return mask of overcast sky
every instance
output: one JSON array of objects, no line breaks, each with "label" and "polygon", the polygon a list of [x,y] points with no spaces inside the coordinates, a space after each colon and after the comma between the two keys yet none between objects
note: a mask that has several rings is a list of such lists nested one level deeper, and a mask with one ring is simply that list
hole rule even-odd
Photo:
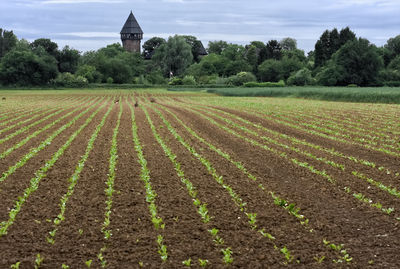
[{"label": "overcast sky", "polygon": [[349,26],[358,36],[366,38],[378,46],[385,44],[388,39],[400,34],[400,0],[280,0],[276,1],[256,0],[0,0],[0,28],[11,30],[20,38],[24,38],[30,41],[40,37],[50,38],[61,46],[68,45],[81,51],[94,50],[119,41],[119,33],[129,14],[132,10],[144,33],[144,40],[156,36],[167,37],[176,34],[187,34],[196,36],[207,46],[209,40],[224,40],[233,43],[246,44],[254,40],[266,42],[272,39],[280,40],[285,37],[295,38],[298,42],[298,47],[306,52],[313,50],[316,41],[324,30]]}]

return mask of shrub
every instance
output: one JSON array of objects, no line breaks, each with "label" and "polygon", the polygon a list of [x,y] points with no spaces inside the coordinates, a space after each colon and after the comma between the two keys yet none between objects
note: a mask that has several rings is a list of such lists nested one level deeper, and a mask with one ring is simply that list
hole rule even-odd
[{"label": "shrub", "polygon": [[90,83],[97,83],[101,82],[102,73],[101,75],[101,73],[97,71],[95,67],[90,65],[81,65],[75,74],[79,76],[85,77],[88,81]]},{"label": "shrub", "polygon": [[134,83],[137,84],[144,85],[148,85],[150,84],[148,80],[143,76],[145,75],[141,75],[138,77],[134,78]]},{"label": "shrub", "polygon": [[284,87],[285,85],[284,81],[282,80],[278,81],[280,82],[260,82],[262,83],[256,82],[248,82],[243,85],[246,87]]},{"label": "shrub", "polygon": [[400,81],[386,81],[384,84],[385,86],[392,87],[400,87]]},{"label": "shrub", "polygon": [[168,84],[171,85],[183,85],[183,83],[182,79],[178,77],[173,77],[175,78],[172,78]]},{"label": "shrub", "polygon": [[201,76],[197,78],[197,83],[200,84],[216,84],[216,82],[218,78],[218,76],[216,75],[211,75],[207,76]]},{"label": "shrub", "polygon": [[185,85],[195,85],[197,84],[195,79],[194,76],[189,75],[185,76],[182,80],[182,84]]},{"label": "shrub", "polygon": [[112,84],[114,81],[112,77],[108,77],[106,81],[107,84]]},{"label": "shrub", "polygon": [[85,78],[81,76],[77,76],[67,72],[65,73],[59,73],[59,74],[56,79],[52,80],[52,84],[55,86],[62,87],[84,87],[88,85],[88,80]]},{"label": "shrub", "polygon": [[256,78],[252,73],[248,72],[241,72],[237,74],[237,75],[229,77],[228,84],[230,84],[236,86],[241,86],[245,83],[247,82],[251,82],[256,81]]},{"label": "shrub", "polygon": [[288,78],[287,83],[288,85],[292,85],[301,86],[309,85],[313,84],[313,79],[311,73],[311,71],[306,68],[303,68],[293,74]]},{"label": "shrub", "polygon": [[219,77],[217,77],[215,83],[218,85],[227,85],[229,81],[229,78]]},{"label": "shrub", "polygon": [[151,83],[152,84],[156,84],[158,85],[163,84],[167,84],[167,80],[163,77],[162,73],[158,71],[154,71],[156,72],[152,72],[147,75],[146,76],[147,81]]}]

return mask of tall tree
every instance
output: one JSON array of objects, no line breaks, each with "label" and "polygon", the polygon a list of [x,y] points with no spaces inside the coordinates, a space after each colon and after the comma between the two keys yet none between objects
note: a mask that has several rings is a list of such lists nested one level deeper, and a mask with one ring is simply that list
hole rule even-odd
[{"label": "tall tree", "polygon": [[49,39],[43,38],[39,38],[32,42],[30,45],[33,51],[40,47],[44,48],[44,49],[47,53],[51,55],[57,59],[59,51],[58,52],[58,47],[57,43],[53,42]]},{"label": "tall tree", "polygon": [[355,33],[351,31],[349,27],[342,28],[339,34],[339,39],[340,47],[349,41],[354,40],[356,39],[356,35]]},{"label": "tall tree", "polygon": [[331,31],[327,30],[321,35],[320,39],[316,42],[315,49],[315,55],[314,53],[315,61],[315,67],[319,67],[324,65],[331,58],[333,54],[337,51],[347,42],[355,39],[355,34],[347,27],[339,31],[335,28]]},{"label": "tall tree", "polygon": [[267,59],[271,59],[280,60],[282,56],[282,48],[280,44],[277,40],[270,40],[266,45],[266,49]]},{"label": "tall tree", "polygon": [[57,76],[57,63],[54,57],[50,55],[41,48],[43,51],[40,56],[29,50],[13,50],[8,53],[2,58],[0,66],[0,79],[3,84],[30,85],[42,85],[46,84]]},{"label": "tall tree", "polygon": [[375,45],[370,44],[368,40],[360,38],[345,43],[333,56],[328,66],[324,71],[322,71],[335,77],[336,81],[335,85],[343,85],[354,84],[362,86],[374,85],[377,81],[379,73],[383,66],[383,60],[379,55],[378,50]]},{"label": "tall tree", "polygon": [[152,37],[152,38],[146,41],[143,45],[143,55],[147,58],[151,58],[157,48],[166,43],[166,41],[164,38],[158,37]]},{"label": "tall tree", "polygon": [[385,48],[389,49],[390,51],[394,53],[394,56],[400,55],[400,35],[397,36],[393,38],[390,38],[385,45]]},{"label": "tall tree", "polygon": [[80,55],[79,51],[71,48],[69,46],[65,46],[59,53],[58,62],[59,72],[64,72],[75,73],[78,67],[78,63],[79,61]]},{"label": "tall tree", "polygon": [[288,37],[283,39],[279,42],[283,50],[290,51],[297,49],[297,40],[292,38],[291,38]]},{"label": "tall tree", "polygon": [[159,65],[165,76],[166,75],[170,74],[171,71],[173,75],[178,75],[182,74],[185,70],[193,61],[192,48],[186,41],[184,37],[176,35],[172,37],[169,37],[167,42],[159,47],[156,51],[152,59],[155,63]]},{"label": "tall tree", "polygon": [[221,55],[223,51],[228,47],[228,43],[225,41],[219,40],[221,41],[210,41],[208,44],[208,48],[207,50],[209,54],[213,54],[212,53]]},{"label": "tall tree", "polygon": [[0,29],[0,58],[1,58],[8,52],[16,46],[18,40],[16,36],[13,33],[13,31],[2,30],[4,29],[0,28]]},{"label": "tall tree", "polygon": [[188,35],[184,35],[182,36],[191,47],[192,55],[193,55],[193,59],[195,62],[199,62],[200,60],[200,56],[205,54],[206,53],[204,48],[200,40],[199,40],[194,36]]}]

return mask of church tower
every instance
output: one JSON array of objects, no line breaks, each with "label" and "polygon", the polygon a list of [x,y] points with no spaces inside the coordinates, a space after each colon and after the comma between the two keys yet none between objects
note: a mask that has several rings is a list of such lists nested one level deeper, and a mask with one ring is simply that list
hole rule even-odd
[{"label": "church tower", "polygon": [[141,41],[143,37],[143,32],[136,19],[131,10],[131,12],[122,29],[120,33],[121,34],[121,38],[124,49],[130,52],[136,52],[140,53],[141,47]]}]

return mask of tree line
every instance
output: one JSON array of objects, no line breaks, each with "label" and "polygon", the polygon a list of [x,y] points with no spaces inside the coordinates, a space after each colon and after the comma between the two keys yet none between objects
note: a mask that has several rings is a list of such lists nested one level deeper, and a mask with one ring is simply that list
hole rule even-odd
[{"label": "tree line", "polygon": [[0,29],[0,85],[35,86],[51,85],[58,86],[85,86],[89,83],[145,84],[202,85],[218,84],[239,86],[249,82],[277,82],[281,85],[368,86],[400,86],[400,35],[389,39],[383,47],[377,47],[366,39],[357,37],[355,33],[347,27],[342,29],[325,30],[315,45],[315,49],[307,54],[297,47],[297,41],[291,37],[280,40],[271,40],[265,43],[261,41],[254,41],[244,46],[230,43],[221,40],[209,42],[206,56],[202,44],[196,37],[184,35],[171,36],[167,40],[159,37],[154,37],[143,43],[143,54],[126,52],[119,43],[109,45],[96,51],[81,52],[68,46],[60,49],[57,43],[45,38],[40,38],[30,42],[24,39],[18,39],[12,31]]}]

